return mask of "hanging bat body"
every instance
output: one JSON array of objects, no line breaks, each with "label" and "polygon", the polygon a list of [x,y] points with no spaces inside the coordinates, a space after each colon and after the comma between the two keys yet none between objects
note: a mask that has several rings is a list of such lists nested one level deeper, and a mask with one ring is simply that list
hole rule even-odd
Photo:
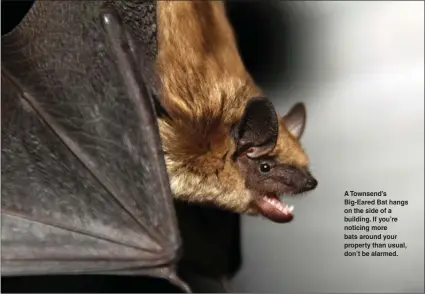
[{"label": "hanging bat body", "polygon": [[[166,278],[186,290],[186,286],[176,277],[175,266],[180,255],[181,243],[172,198],[198,203],[207,203],[237,213],[261,214],[276,222],[286,222],[292,219],[291,208],[277,199],[280,194],[295,194],[313,189],[317,183],[308,171],[308,160],[298,141],[304,130],[306,108],[299,103],[281,117],[247,72],[239,55],[234,37],[221,2],[157,1],[157,27],[158,51],[155,62],[157,76],[150,66],[140,41],[146,34],[138,35],[137,24],[145,15],[118,8],[125,1],[36,1],[22,22],[10,33],[2,37],[2,159],[1,211],[2,225],[2,276],[73,274],[144,275]],[[164,112],[154,111],[154,105],[161,106]],[[122,24],[118,15],[123,16],[126,25]]]},{"label": "hanging bat body", "polygon": [[171,188],[175,198],[197,203],[208,203],[238,213],[261,214],[276,222],[289,222],[293,217],[292,208],[277,198],[283,194],[295,194],[309,191],[316,187],[317,182],[308,171],[308,159],[299,142],[304,129],[306,117],[304,104],[296,104],[284,117],[277,114],[273,105],[256,85],[243,65],[230,24],[227,19],[224,4],[217,1],[159,1],[157,5],[158,41],[157,71],[161,80],[161,93],[162,105],[169,115],[159,118],[160,131]]}]

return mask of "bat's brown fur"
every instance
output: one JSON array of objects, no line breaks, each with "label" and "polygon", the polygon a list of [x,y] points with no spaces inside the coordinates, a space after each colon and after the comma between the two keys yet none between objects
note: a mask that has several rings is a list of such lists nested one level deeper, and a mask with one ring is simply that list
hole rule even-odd
[{"label": "bat's brown fur", "polygon": [[[173,119],[164,118],[159,120],[160,129],[172,190],[176,198],[197,202],[208,202],[235,212],[253,212],[250,203],[253,197],[245,187],[244,180],[230,157],[236,148],[230,134],[230,127],[240,119],[247,102],[250,98],[263,95],[245,68],[238,51],[233,32],[227,18],[223,3],[216,1],[157,1],[158,30],[158,46],[157,69],[162,82],[162,93],[163,105]],[[299,166],[307,166],[308,160],[295,137],[290,134],[281,121],[279,129],[278,143],[272,153],[284,162]]]}]

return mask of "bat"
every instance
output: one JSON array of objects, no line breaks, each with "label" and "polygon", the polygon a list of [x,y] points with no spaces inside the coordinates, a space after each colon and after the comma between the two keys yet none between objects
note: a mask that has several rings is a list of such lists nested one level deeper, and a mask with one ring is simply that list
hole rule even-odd
[{"label": "bat", "polygon": [[222,1],[159,1],[157,5],[158,39],[158,51],[156,66],[161,83],[160,94],[163,107],[169,115],[159,118],[159,126],[171,188],[174,197],[191,203],[211,204],[233,213],[260,214],[275,222],[284,223],[293,220],[293,207],[279,200],[279,196],[301,194],[315,189],[318,183],[309,170],[309,160],[300,143],[306,122],[306,109],[303,103],[297,103],[284,115],[278,114],[272,103],[255,83],[245,67],[239,53],[237,43]]},{"label": "bat", "polygon": [[160,102],[155,95],[155,78],[142,48],[123,23],[114,7],[103,1],[37,1],[17,28],[2,38],[1,80],[2,84],[2,178],[1,195],[2,245],[2,277],[59,274],[143,275],[163,278],[189,292],[187,285],[176,276],[175,266],[180,254],[181,243],[156,118],[155,106]]},{"label": "bat", "polygon": [[[25,47],[28,37],[8,35],[2,42],[2,64],[2,81],[16,92],[24,92],[20,111],[33,109],[44,128],[60,134],[49,123],[53,120],[71,139],[64,140],[77,145],[90,155],[107,151],[108,159],[100,161],[108,168],[93,170],[102,174],[106,184],[101,187],[107,190],[119,186],[124,195],[141,195],[140,198],[124,199],[119,206],[127,212],[138,214],[124,205],[134,206],[136,199],[143,199],[148,216],[140,221],[149,232],[141,234],[154,239],[157,228],[171,226],[174,233],[163,240],[174,255],[160,266],[145,262],[137,272],[166,277],[185,288],[174,274],[172,266],[162,266],[175,263],[179,244],[171,205],[150,205],[158,202],[158,194],[192,203],[209,204],[234,213],[261,214],[276,222],[289,222],[293,216],[291,207],[278,200],[278,195],[303,193],[316,188],[317,182],[308,170],[308,159],[299,142],[305,126],[306,112],[303,104],[296,104],[285,116],[280,116],[247,72],[240,58],[235,40],[222,2],[174,2],[161,1],[157,3],[158,25],[158,52],[155,62],[158,81],[141,56],[143,52],[131,37],[138,29],[130,26],[131,34],[125,32],[113,14],[98,14],[102,8],[100,2],[81,4],[55,4],[54,10],[47,4],[38,4],[33,11],[46,14],[51,23],[41,22],[41,27],[27,29],[29,35],[48,29],[46,34],[36,33],[40,43]],[[42,178],[43,195],[52,178],[59,180],[48,194],[62,203],[67,201],[56,196],[65,193],[91,213],[88,217],[79,211],[77,216],[81,228],[90,228],[90,221],[100,221],[97,209],[108,207],[117,214],[116,207],[94,203],[80,203],[81,195],[90,194],[91,183],[72,185],[79,192],[70,191],[62,175],[56,173]],[[2,170],[2,174],[9,170],[10,187],[2,188],[2,196],[13,194],[32,196],[36,189],[22,193],[14,185],[13,180],[20,182],[31,177],[21,172],[29,165],[25,162],[18,167]],[[100,264],[98,256],[96,262],[89,261],[86,265],[110,273],[130,273],[122,268],[110,270],[110,263]],[[3,139],[11,133],[2,129],[2,161],[17,164],[17,160],[4,156],[11,142]],[[127,112],[138,110],[141,99],[156,106],[138,114],[139,120],[127,116]],[[85,243],[84,250],[68,251],[68,258],[75,260],[78,254],[88,249],[97,255],[102,253],[98,247]],[[44,163],[51,151],[37,157],[35,171],[45,173]],[[21,62],[41,50],[51,54],[44,60]],[[60,222],[68,224],[71,220],[62,208],[49,210],[63,217]],[[96,272],[91,268],[87,271],[82,264],[68,263],[75,272]],[[144,84],[150,84],[140,99],[134,99],[135,89],[142,88]],[[14,116],[2,106],[2,116],[21,120],[22,114]],[[95,235],[97,240],[117,234],[108,226],[104,236]],[[156,146],[138,155],[146,140]],[[25,260],[15,272],[22,274],[31,263]],[[107,142],[116,148],[125,147],[128,153],[124,156],[111,146],[103,147]],[[147,176],[153,165],[162,176]],[[27,17],[27,22],[39,23],[34,12]],[[210,244],[202,244],[199,249],[204,257]],[[31,80],[30,70],[37,69],[37,81]],[[102,65],[109,60],[116,65],[105,70]],[[128,223],[119,223],[114,228],[129,229]],[[136,236],[120,232],[119,240]],[[139,126],[142,138],[130,132]],[[62,265],[51,271],[70,272]],[[160,150],[161,143],[166,165],[161,162]],[[59,66],[61,58],[67,60],[66,67]],[[64,24],[77,24],[74,29],[65,28]],[[46,262],[48,258],[36,252],[38,258]],[[47,109],[38,109],[38,98]],[[109,158],[115,159],[116,166],[110,167]],[[123,178],[117,183],[112,180],[116,175]],[[168,174],[171,191],[167,191],[168,179],[163,172]],[[113,19],[113,25],[107,22],[106,15]],[[157,217],[163,213],[168,223]],[[109,222],[119,219],[109,214]],[[40,273],[44,270],[37,266],[35,272]],[[117,45],[120,38],[125,40],[124,44]],[[75,149],[64,148],[75,155]],[[88,68],[80,69],[77,64],[82,64]],[[99,23],[103,23],[104,31],[99,29]],[[86,75],[94,80],[82,80]],[[156,117],[159,130],[148,126],[156,126]],[[36,133],[33,138],[44,137]],[[15,244],[25,244],[22,239]],[[50,205],[52,199],[43,202]],[[128,267],[122,261],[119,266]],[[10,229],[17,223],[15,218]],[[119,89],[127,94],[121,96]],[[101,153],[100,158],[105,159],[105,154]],[[15,121],[12,125],[23,124]],[[6,211],[2,209],[2,219]],[[212,238],[204,238],[206,243]],[[34,92],[40,95],[27,95]]]}]

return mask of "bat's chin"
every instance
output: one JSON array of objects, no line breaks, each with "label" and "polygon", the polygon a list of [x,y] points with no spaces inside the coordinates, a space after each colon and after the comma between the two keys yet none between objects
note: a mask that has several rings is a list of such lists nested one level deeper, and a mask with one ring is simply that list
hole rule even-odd
[{"label": "bat's chin", "polygon": [[279,223],[287,223],[293,220],[293,206],[289,206],[279,199],[276,195],[270,194],[265,195],[256,195],[254,198],[253,203],[255,206],[257,211],[265,217],[274,222]]}]

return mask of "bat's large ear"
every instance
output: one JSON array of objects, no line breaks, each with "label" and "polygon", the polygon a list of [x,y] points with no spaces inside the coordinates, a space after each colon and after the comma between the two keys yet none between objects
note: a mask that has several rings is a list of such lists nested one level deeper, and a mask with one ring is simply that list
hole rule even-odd
[{"label": "bat's large ear", "polygon": [[285,126],[292,135],[299,140],[301,137],[304,131],[306,123],[306,109],[304,104],[302,103],[298,103],[294,105],[282,119],[282,121]]},{"label": "bat's large ear", "polygon": [[241,119],[238,124],[236,124],[232,130],[232,135],[236,144],[236,156],[246,151],[247,156],[253,158],[257,158],[270,152],[276,145],[278,134],[278,118],[273,104],[266,98],[252,98],[247,104]]}]

